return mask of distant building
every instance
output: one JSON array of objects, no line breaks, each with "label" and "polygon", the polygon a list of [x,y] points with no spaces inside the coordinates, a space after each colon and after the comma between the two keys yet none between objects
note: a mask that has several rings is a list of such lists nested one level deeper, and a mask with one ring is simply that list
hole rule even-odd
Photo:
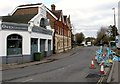
[{"label": "distant building", "polygon": [[63,15],[63,14],[62,10],[58,10],[54,9],[57,7],[53,4],[51,6],[51,11],[49,8],[47,12],[47,17],[49,18],[51,27],[55,30],[53,38],[53,49],[54,53],[57,53],[65,51],[69,49],[71,49],[71,32],[72,34],[71,25],[70,16],[67,17],[67,15]]},{"label": "distant building", "polygon": [[53,40],[52,42],[53,32],[54,34],[53,30],[49,24],[46,14],[46,7],[41,3],[37,3],[39,4],[31,4],[21,5],[15,8],[12,13],[8,16],[1,16],[0,19],[0,41],[1,39],[0,48],[0,58],[2,58],[2,63],[10,63],[17,62],[17,63],[33,61],[33,54],[36,52],[41,52],[42,56],[49,56],[52,54],[53,50]]}]

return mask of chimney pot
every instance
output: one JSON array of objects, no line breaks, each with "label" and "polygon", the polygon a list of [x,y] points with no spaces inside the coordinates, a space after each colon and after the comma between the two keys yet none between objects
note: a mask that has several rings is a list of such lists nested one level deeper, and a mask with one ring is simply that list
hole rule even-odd
[{"label": "chimney pot", "polygon": [[54,11],[55,11],[55,7],[56,7],[53,3],[51,6],[51,10]]}]

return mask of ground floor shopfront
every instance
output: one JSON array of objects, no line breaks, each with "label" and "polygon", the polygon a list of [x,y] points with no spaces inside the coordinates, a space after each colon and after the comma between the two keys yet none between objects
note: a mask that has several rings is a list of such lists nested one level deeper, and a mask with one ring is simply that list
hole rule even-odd
[{"label": "ground floor shopfront", "polygon": [[[41,28],[39,32],[37,28],[37,32],[36,30],[32,30],[32,32],[29,32],[28,29],[27,25],[25,26],[17,24],[18,25],[14,24],[16,25],[12,24],[8,24],[8,23],[6,24],[2,24],[0,30],[0,58],[2,59],[2,63],[20,63],[33,61],[33,56],[35,52],[40,52],[43,57],[48,56],[50,56],[51,55],[53,51],[52,44],[53,44],[52,41],[52,34],[53,32],[49,30],[49,31],[44,29],[43,28],[44,32],[42,31],[41,33]],[[21,26],[21,31],[19,28],[18,30],[18,26],[20,28]],[[15,26],[12,26],[13,25]],[[48,33],[45,33],[46,32]]]}]

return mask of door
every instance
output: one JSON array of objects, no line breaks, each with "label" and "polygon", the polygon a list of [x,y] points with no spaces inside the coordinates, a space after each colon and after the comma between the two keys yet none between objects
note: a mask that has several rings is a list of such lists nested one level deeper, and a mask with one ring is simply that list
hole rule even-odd
[{"label": "door", "polygon": [[45,51],[45,39],[40,39],[40,49],[42,57],[45,57],[46,56]]},{"label": "door", "polygon": [[34,53],[37,52],[38,52],[38,39],[34,38],[31,38],[31,60],[33,60]]}]

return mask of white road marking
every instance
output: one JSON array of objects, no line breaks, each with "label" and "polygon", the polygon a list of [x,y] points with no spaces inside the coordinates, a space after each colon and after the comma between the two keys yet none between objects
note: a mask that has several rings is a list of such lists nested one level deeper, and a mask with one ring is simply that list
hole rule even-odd
[{"label": "white road marking", "polygon": [[27,82],[32,80],[34,79],[30,79],[26,80],[21,82]]}]

